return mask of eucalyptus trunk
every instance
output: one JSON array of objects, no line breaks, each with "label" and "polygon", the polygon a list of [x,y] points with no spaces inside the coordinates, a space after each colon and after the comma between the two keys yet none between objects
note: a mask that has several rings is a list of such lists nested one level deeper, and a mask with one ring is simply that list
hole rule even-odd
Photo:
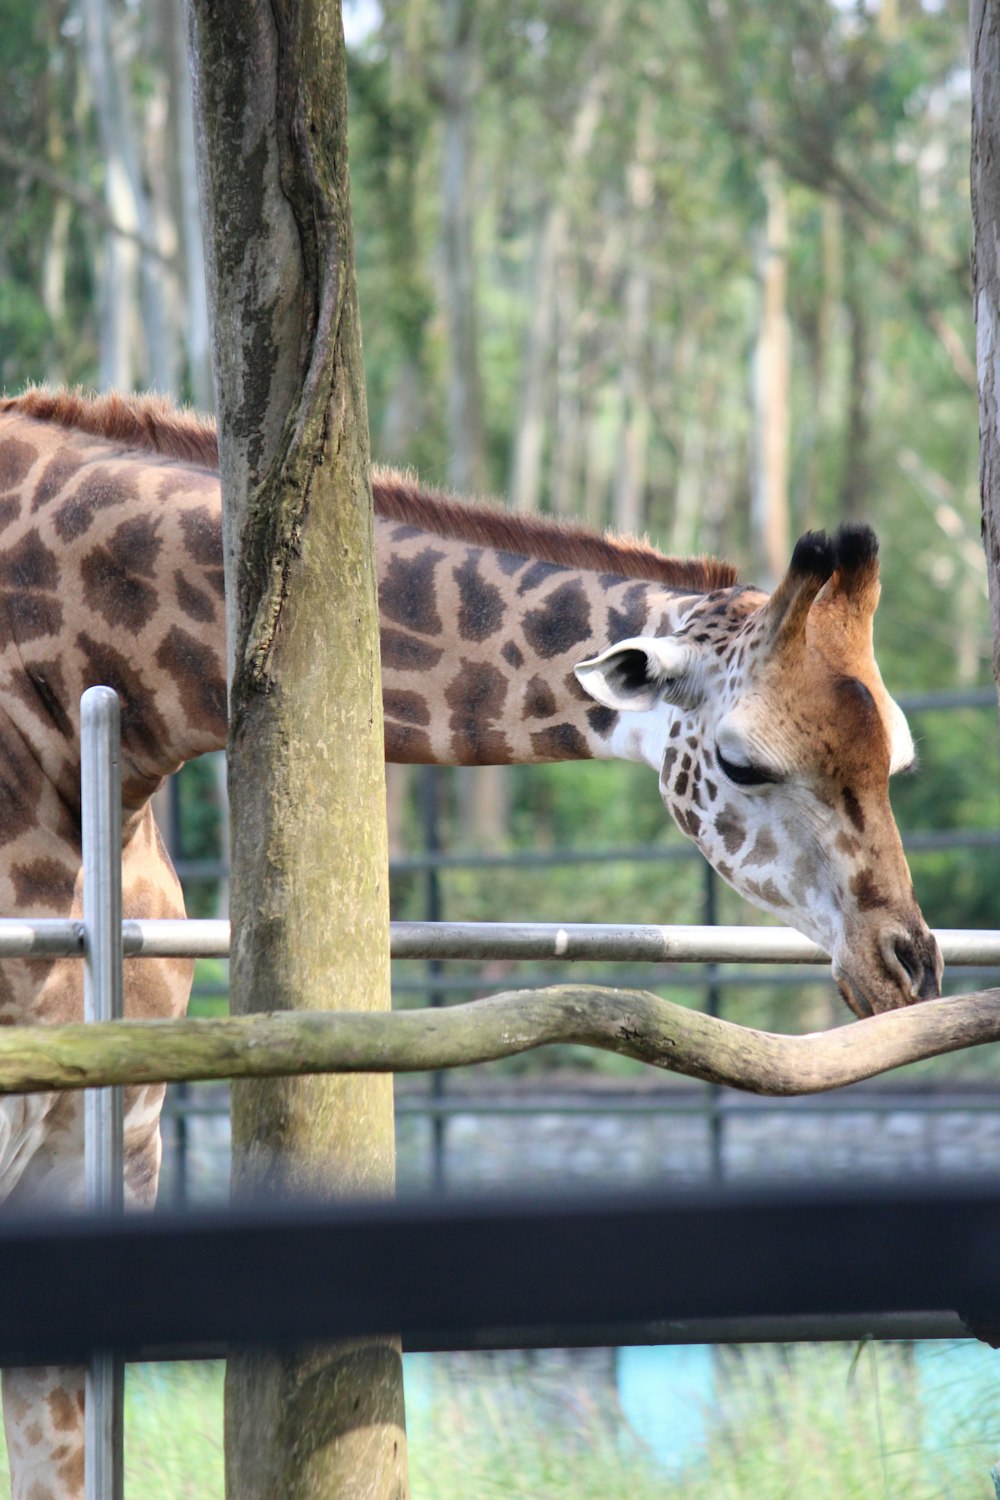
[{"label": "eucalyptus trunk", "polygon": [[[340,8],[327,0],[271,5],[259,0],[191,0],[191,44],[221,447],[231,691],[230,778],[232,821],[233,1004],[237,1013],[389,1007],[387,869],[381,703],[366,408],[355,285],[346,148],[346,68]],[[226,1398],[227,1493],[235,1500],[312,1497],[404,1497],[408,1492],[399,1348],[376,1338],[339,1346],[238,1355],[229,1362]],[[395,1182],[391,1080],[362,1076],[240,1084],[233,1089],[234,1193],[387,1196]]]},{"label": "eucalyptus trunk", "polygon": [[983,542],[986,554],[991,607],[994,677],[1000,687],[1000,426],[1000,198],[1000,0],[971,0],[970,15],[972,70],[972,150],[973,266],[980,410],[980,476]]},{"label": "eucalyptus trunk", "polygon": [[783,575],[790,549],[789,486],[790,404],[790,328],[787,304],[788,260],[788,223],[786,193],[778,168],[769,161],[761,169],[761,183],[766,203],[766,218],[760,265],[761,312],[754,369],[754,395],[755,457],[751,509],[752,527],[751,542],[761,582],[774,582]]}]

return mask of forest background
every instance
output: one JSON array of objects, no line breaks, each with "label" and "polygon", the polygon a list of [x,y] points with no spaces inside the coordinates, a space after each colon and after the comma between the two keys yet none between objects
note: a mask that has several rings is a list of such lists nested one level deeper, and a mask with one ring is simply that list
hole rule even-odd
[{"label": "forest background", "polygon": [[[353,208],[374,457],[417,469],[425,481],[648,535],[669,552],[719,552],[764,585],[779,577],[800,531],[863,517],[881,534],[884,585],[876,648],[888,686],[897,696],[988,685],[991,645],[978,502],[978,417],[970,279],[968,18],[961,0],[611,0],[600,5],[551,0],[366,0],[348,8]],[[0,0],[0,384],[13,392],[29,380],[165,390],[207,409],[212,390],[181,0]],[[996,712],[989,707],[914,714],[922,770],[896,787],[893,801],[904,830],[965,830],[965,847],[912,855],[917,894],[934,926],[998,926],[1000,783]],[[441,836],[450,848],[527,849],[679,842],[647,768],[585,764],[450,773],[443,779]],[[516,866],[442,875],[447,916],[507,919],[699,921],[703,890],[689,863],[609,863],[532,872]],[[185,854],[216,856],[223,819],[212,769],[190,767],[183,801]],[[396,854],[421,843],[420,774],[390,767],[390,828]],[[406,873],[394,881],[394,915],[423,915],[424,886]],[[759,920],[726,892],[721,920]],[[192,890],[193,913],[209,910],[218,889]]]}]

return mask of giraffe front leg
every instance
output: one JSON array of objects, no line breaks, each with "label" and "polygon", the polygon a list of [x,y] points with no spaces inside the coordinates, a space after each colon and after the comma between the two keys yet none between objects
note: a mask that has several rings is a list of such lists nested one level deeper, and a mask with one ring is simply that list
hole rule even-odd
[{"label": "giraffe front leg", "polygon": [[77,1367],[48,1366],[3,1370],[3,1408],[13,1500],[82,1500],[84,1489],[84,1370]]}]

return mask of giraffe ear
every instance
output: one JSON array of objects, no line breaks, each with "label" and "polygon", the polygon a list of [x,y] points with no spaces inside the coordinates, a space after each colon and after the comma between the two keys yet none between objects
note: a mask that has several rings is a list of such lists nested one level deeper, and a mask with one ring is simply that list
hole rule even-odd
[{"label": "giraffe ear", "polygon": [[633,637],[618,642],[598,655],[576,665],[575,674],[584,690],[598,702],[616,710],[647,711],[663,701],[691,708],[701,695],[694,678],[694,667],[697,654],[692,648],[669,637]]}]

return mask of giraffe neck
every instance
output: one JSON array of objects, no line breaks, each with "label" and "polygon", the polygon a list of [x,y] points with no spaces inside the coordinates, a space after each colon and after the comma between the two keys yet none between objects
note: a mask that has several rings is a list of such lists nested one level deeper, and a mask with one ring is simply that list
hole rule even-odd
[{"label": "giraffe neck", "polygon": [[661,763],[671,721],[662,713],[621,715],[596,703],[581,687],[572,668],[611,642],[642,632],[660,634],[676,628],[694,601],[693,593],[601,570],[562,564],[376,516],[386,753],[388,761],[448,764],[514,764],[615,757]]},{"label": "giraffe neck", "polygon": [[[0,403],[0,686],[12,735],[0,735],[0,743],[17,741],[64,798],[74,803],[78,775],[76,706],[83,688],[99,680],[115,688],[122,699],[124,788],[127,804],[138,805],[178,764],[226,743],[226,709],[221,510],[214,430],[152,398],[84,398],[41,391]],[[671,561],[642,544],[610,540],[567,526],[460,503],[422,491],[398,473],[374,472],[387,759],[480,765],[619,756],[659,763],[667,730],[663,717],[629,714],[627,726],[582,691],[572,671],[575,662],[630,634],[667,632],[706,591],[734,582],[723,565]]]}]

